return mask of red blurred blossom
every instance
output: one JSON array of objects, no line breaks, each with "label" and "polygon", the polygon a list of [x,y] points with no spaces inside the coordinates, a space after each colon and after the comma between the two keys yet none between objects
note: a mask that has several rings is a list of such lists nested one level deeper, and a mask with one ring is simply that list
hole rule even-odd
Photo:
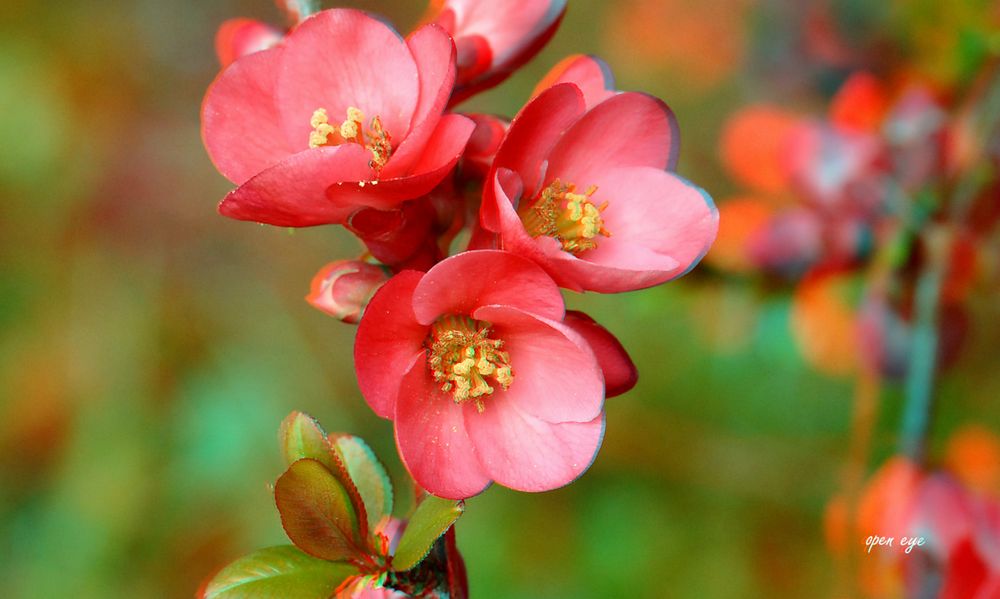
[{"label": "red blurred blossom", "polygon": [[457,82],[450,104],[456,104],[479,92],[499,84],[541,50],[555,32],[565,12],[566,0],[431,0],[425,21],[437,23],[454,38],[457,49]]},{"label": "red blurred blossom", "polygon": [[[725,127],[722,139],[722,161],[735,179],[758,192],[759,200],[771,205],[770,223],[762,226],[755,211],[752,226],[731,225],[730,229],[742,233],[742,241],[726,243],[743,247],[747,254],[744,261],[772,274],[796,279],[812,268],[842,268],[860,265],[893,214],[906,209],[914,196],[946,171],[949,144],[941,101],[930,88],[911,81],[890,85],[863,71],[848,78],[833,99],[826,119],[809,119],[775,107],[755,106],[736,113]],[[731,259],[723,262],[740,265],[740,260]]]},{"label": "red blurred blossom", "polygon": [[203,137],[209,154],[221,173],[239,186],[222,201],[219,210],[224,216],[282,226],[308,226],[342,222],[361,206],[390,210],[405,200],[426,194],[452,170],[471,134],[474,124],[462,115],[441,115],[452,90],[455,73],[455,48],[449,36],[435,24],[422,27],[405,40],[383,22],[357,10],[333,8],[305,19],[276,47],[239,58],[219,75],[206,94],[202,115]]},{"label": "red blurred blossom", "polygon": [[267,49],[279,43],[283,37],[283,32],[265,23],[250,18],[234,18],[223,22],[216,35],[215,42],[215,48],[218,59],[222,67],[227,67],[237,59],[249,54]]},{"label": "red blurred blossom", "polygon": [[754,105],[742,109],[729,118],[724,127],[721,139],[721,158],[724,165],[739,182],[761,192],[776,194],[786,191],[789,183],[789,175],[784,163],[785,147],[788,134],[798,124],[798,119],[786,110],[765,105]]},{"label": "red blurred blossom", "polygon": [[[700,260],[715,237],[719,217],[708,194],[672,172],[677,160],[678,130],[672,111],[660,100],[641,93],[602,94],[607,81],[599,70],[579,70],[584,77],[581,82],[561,81],[536,96],[515,117],[497,155],[485,188],[480,223],[485,230],[496,234],[498,247],[528,257],[540,264],[560,286],[579,291],[622,292],[656,285],[684,274]],[[562,81],[568,70],[554,78]]]},{"label": "red blurred blossom", "polygon": [[492,480],[521,491],[543,491],[566,485],[589,468],[603,437],[604,364],[608,365],[609,379],[616,377],[614,363],[623,364],[615,344],[602,342],[592,344],[565,321],[563,299],[556,285],[536,264],[513,254],[492,250],[462,252],[437,264],[426,273],[404,271],[385,284],[373,298],[360,324],[355,346],[355,365],[360,388],[367,402],[379,416],[393,420],[399,454],[417,484],[437,496],[458,499],[482,492]]},{"label": "red blurred blossom", "polygon": [[354,324],[359,322],[365,307],[378,288],[391,277],[383,267],[358,260],[338,260],[323,267],[312,280],[310,293],[305,299],[314,307],[344,322]]},{"label": "red blurred blossom", "polygon": [[969,488],[985,492],[1000,493],[1000,438],[988,429],[980,425],[973,424],[962,427],[951,436],[947,444],[944,461],[947,468]]},{"label": "red blurred blossom", "polygon": [[[950,472],[926,469],[899,455],[886,462],[871,478],[862,491],[855,506],[849,506],[840,495],[829,504],[827,514],[827,536],[837,551],[850,550],[868,551],[865,542],[869,536],[895,537],[894,546],[876,546],[860,560],[860,584],[865,597],[925,596],[920,593],[937,588],[935,596],[944,599],[997,599],[1000,588],[1000,504],[995,496],[980,494],[962,485]],[[922,537],[924,542],[907,553],[900,541],[904,538]]]}]

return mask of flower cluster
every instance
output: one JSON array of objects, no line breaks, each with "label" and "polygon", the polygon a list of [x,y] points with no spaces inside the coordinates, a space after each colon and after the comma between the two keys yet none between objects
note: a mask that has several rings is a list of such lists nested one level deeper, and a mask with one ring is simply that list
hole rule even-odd
[{"label": "flower cluster", "polygon": [[421,26],[404,38],[383,20],[357,10],[331,9],[300,17],[288,32],[243,19],[225,24],[216,42],[225,67],[206,93],[202,112],[205,147],[219,171],[237,186],[218,206],[224,216],[284,227],[342,225],[364,243],[367,252],[358,259],[335,261],[318,272],[307,300],[342,321],[359,323],[354,355],[360,390],[373,412],[394,422],[397,447],[405,465],[421,489],[453,501],[478,494],[492,482],[523,491],[546,491],[576,480],[593,461],[604,436],[604,399],[627,391],[637,382],[636,368],[615,336],[585,314],[566,309],[560,289],[614,293],[651,287],[685,274],[705,255],[717,232],[718,215],[708,194],[676,174],[679,126],[664,102],[642,93],[616,91],[607,65],[595,58],[573,55],[554,67],[514,119],[456,112],[458,102],[499,83],[533,56],[553,34],[566,8],[560,0],[435,0]]}]

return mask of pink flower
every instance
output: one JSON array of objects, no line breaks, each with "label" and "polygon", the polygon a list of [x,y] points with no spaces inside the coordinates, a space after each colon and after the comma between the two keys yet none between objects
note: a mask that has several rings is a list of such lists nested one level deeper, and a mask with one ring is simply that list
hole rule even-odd
[{"label": "pink flower", "polygon": [[452,100],[455,104],[479,92],[497,85],[538,53],[554,34],[565,12],[566,0],[432,0],[425,20],[435,22],[451,34],[457,46],[458,77]]},{"label": "pink flower", "polygon": [[310,293],[305,299],[314,307],[346,323],[356,324],[360,319],[365,307],[378,288],[390,278],[386,270],[379,266],[358,260],[340,260],[328,264],[321,269],[313,279]]},{"label": "pink flower", "polygon": [[[563,301],[557,286],[536,264],[512,254],[493,250],[467,252],[445,259],[425,273],[404,271],[385,284],[373,298],[359,326],[355,349],[355,364],[361,392],[377,415],[393,420],[399,453],[416,483],[437,496],[456,499],[472,496],[484,490],[491,480],[520,491],[542,491],[560,487],[580,476],[594,459],[603,435],[604,364],[624,363],[613,344],[594,344],[594,348],[566,321]],[[629,377],[612,374],[616,387]]]},{"label": "pink flower", "polygon": [[225,216],[283,226],[307,226],[342,222],[359,207],[391,209],[403,201],[428,193],[454,167],[473,129],[473,123],[462,115],[442,115],[455,79],[455,49],[448,35],[436,25],[422,27],[405,40],[383,22],[357,10],[337,9],[320,12],[302,22],[276,47],[241,57],[223,71],[209,89],[203,107],[203,137],[210,156],[220,172],[239,186],[225,198],[218,209]]},{"label": "pink flower", "polygon": [[221,25],[216,35],[215,42],[216,53],[220,63],[224,68],[242,56],[267,49],[279,43],[283,36],[282,32],[265,23],[247,18],[234,18],[226,21]]},{"label": "pink flower", "polygon": [[[715,237],[719,218],[709,195],[672,172],[677,160],[677,126],[671,110],[660,100],[640,93],[609,93],[610,80],[595,60],[583,58],[583,62],[550,78],[561,82],[536,95],[514,119],[497,155],[486,185],[480,219],[482,227],[498,235],[498,247],[536,260],[560,286],[579,291],[620,292],[652,286],[682,275],[700,260]],[[580,76],[579,85],[566,79]]]}]

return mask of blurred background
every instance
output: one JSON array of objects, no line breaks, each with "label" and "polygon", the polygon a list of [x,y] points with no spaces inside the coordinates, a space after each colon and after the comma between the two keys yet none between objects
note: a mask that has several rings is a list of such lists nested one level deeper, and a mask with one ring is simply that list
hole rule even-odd
[{"label": "blurred background", "polygon": [[[356,255],[362,247],[344,230],[328,227],[292,231],[223,219],[214,208],[231,186],[213,167],[201,145],[198,111],[206,88],[220,69],[213,51],[214,30],[227,18],[244,15],[280,25],[281,16],[269,0],[97,0],[0,4],[0,597],[189,597],[211,572],[250,549],[286,542],[268,486],[282,470],[275,437],[279,422],[292,409],[310,412],[329,429],[366,438],[391,469],[403,510],[412,503],[387,423],[370,412],[357,390],[352,365],[353,328],[316,311],[303,300],[313,274],[328,261]],[[567,53],[592,53],[609,60],[621,89],[646,91],[666,99],[677,114],[683,138],[679,172],[707,189],[724,210],[719,253],[680,281],[623,296],[566,294],[569,307],[585,310],[619,336],[641,372],[636,390],[608,402],[605,444],[589,473],[568,488],[531,496],[496,487],[471,500],[457,530],[474,597],[810,598],[859,596],[843,556],[864,552],[846,507],[876,470],[898,450],[900,424],[917,378],[906,373],[908,337],[876,318],[878,339],[902,335],[902,358],[857,346],[853,332],[870,291],[919,279],[934,252],[911,252],[877,269],[882,224],[852,234],[847,259],[775,256],[746,238],[806,195],[783,174],[768,180],[767,149],[784,123],[829,119],[831,102],[856,70],[872,73],[895,99],[914,81],[930,90],[923,108],[945,120],[977,109],[982,77],[1000,51],[1000,9],[995,1],[573,0],[553,43],[512,79],[462,108],[513,116],[544,73]],[[922,383],[933,399],[925,455],[983,493],[1000,491],[1000,412],[998,238],[995,227],[983,225],[968,242],[955,324],[941,317],[936,338],[958,338],[940,370]],[[421,1],[341,2],[383,14],[405,33],[424,13]],[[779,251],[819,235],[823,211],[803,228],[781,229]],[[961,164],[914,184],[913,189],[953,189]],[[998,187],[976,197],[977,221],[991,226]],[[822,144],[808,173],[822,179],[832,160]],[[771,107],[741,134],[734,119],[761,105]],[[744,209],[727,221],[727,204],[740,201]],[[915,309],[898,309],[904,331]]]}]

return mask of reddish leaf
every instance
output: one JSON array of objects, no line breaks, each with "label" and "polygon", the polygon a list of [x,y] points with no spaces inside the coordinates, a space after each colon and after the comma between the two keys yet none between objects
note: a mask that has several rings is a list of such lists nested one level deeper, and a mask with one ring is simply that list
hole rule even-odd
[{"label": "reddish leaf", "polygon": [[328,468],[316,460],[307,458],[296,461],[276,482],[274,493],[282,524],[288,536],[296,546],[312,556],[332,561],[341,560],[360,559],[366,555],[359,530],[359,520],[347,491]]}]

